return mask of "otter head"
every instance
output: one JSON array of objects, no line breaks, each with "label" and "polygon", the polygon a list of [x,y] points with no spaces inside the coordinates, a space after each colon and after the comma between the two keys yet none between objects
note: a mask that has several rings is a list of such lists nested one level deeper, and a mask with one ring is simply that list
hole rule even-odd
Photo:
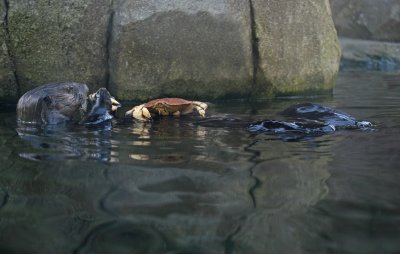
[{"label": "otter head", "polygon": [[22,123],[43,124],[56,124],[72,120],[75,116],[79,117],[79,112],[85,104],[87,99],[88,88],[85,84],[81,84],[72,82],[63,82],[61,83],[54,83],[43,85],[27,92],[19,99],[17,107],[17,115],[18,121]]},{"label": "otter head", "polygon": [[57,112],[69,118],[73,117],[79,113],[86,110],[86,105],[88,89],[86,85],[79,84],[75,83],[65,83],[52,93],[43,99],[48,105],[49,109],[53,111]]},{"label": "otter head", "polygon": [[88,98],[88,112],[85,117],[84,122],[87,124],[95,124],[111,119],[112,117],[111,113],[115,112],[121,105],[115,98],[110,95],[109,91],[105,88],[100,88],[97,92],[89,95]]}]

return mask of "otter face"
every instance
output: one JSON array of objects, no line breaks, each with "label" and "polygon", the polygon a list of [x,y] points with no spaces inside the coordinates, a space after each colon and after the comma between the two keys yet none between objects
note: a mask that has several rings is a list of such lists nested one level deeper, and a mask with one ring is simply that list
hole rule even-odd
[{"label": "otter face", "polygon": [[49,96],[48,97],[51,101],[49,108],[58,112],[61,114],[69,117],[81,110],[85,111],[86,109],[87,94],[88,92],[87,86],[79,86],[67,83],[62,86]]}]

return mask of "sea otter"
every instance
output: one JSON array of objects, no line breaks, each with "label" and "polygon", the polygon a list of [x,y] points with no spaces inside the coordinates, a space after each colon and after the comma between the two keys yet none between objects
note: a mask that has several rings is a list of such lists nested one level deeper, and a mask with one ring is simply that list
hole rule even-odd
[{"label": "sea otter", "polygon": [[291,106],[280,113],[286,119],[282,120],[270,120],[270,119],[257,122],[250,124],[248,130],[252,132],[281,133],[292,133],[315,134],[323,134],[332,132],[338,129],[364,129],[372,127],[372,123],[365,121],[358,121],[351,116],[337,110],[317,104],[311,103],[303,103]]},{"label": "sea otter", "polygon": [[114,110],[120,105],[109,93],[105,88],[100,88],[98,92],[88,96],[88,89],[87,85],[73,82],[62,82],[58,83],[45,84],[27,92],[19,99],[17,106],[17,118],[18,122],[24,124],[47,125],[53,125],[71,122],[79,122],[87,123],[91,121],[97,122],[102,120],[110,119],[110,111]]},{"label": "sea otter", "polygon": [[88,98],[87,112],[84,116],[81,122],[87,125],[94,125],[111,119],[114,117],[109,113],[115,112],[120,105],[119,102],[114,99],[106,88],[100,88],[97,92],[89,95]]}]

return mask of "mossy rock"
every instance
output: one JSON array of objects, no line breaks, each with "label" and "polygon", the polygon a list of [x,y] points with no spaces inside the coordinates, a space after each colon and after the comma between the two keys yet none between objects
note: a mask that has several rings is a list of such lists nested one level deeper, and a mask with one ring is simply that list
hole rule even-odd
[{"label": "mossy rock", "polygon": [[111,0],[83,0],[61,1],[50,0],[22,1],[10,0],[8,11],[8,22],[10,37],[10,49],[13,53],[15,61],[16,72],[22,93],[37,86],[47,83],[61,81],[73,81],[87,84],[93,89],[107,85],[107,49],[108,27],[110,14]]},{"label": "mossy rock", "polygon": [[[341,52],[335,28],[332,19],[328,0],[313,0],[305,1],[289,0],[285,1],[277,0],[252,0],[254,12],[255,26],[255,34],[258,39],[259,61],[259,68],[257,72],[257,83],[262,87],[270,87],[275,94],[296,94],[310,92],[316,93],[328,91],[333,89],[338,71]],[[261,88],[260,93],[266,90]]]}]

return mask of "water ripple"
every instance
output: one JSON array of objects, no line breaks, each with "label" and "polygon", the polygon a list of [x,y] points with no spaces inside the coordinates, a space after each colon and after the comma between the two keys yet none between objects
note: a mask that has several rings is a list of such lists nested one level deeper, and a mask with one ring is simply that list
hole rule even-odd
[{"label": "water ripple", "polygon": [[95,227],[86,237],[80,246],[73,252],[74,254],[89,253],[94,253],[98,254],[105,253],[116,253],[120,254],[127,253],[131,254],[134,253],[140,253],[153,254],[164,253],[166,248],[166,244],[161,234],[152,227],[133,223],[129,221],[119,220],[106,222]]}]

